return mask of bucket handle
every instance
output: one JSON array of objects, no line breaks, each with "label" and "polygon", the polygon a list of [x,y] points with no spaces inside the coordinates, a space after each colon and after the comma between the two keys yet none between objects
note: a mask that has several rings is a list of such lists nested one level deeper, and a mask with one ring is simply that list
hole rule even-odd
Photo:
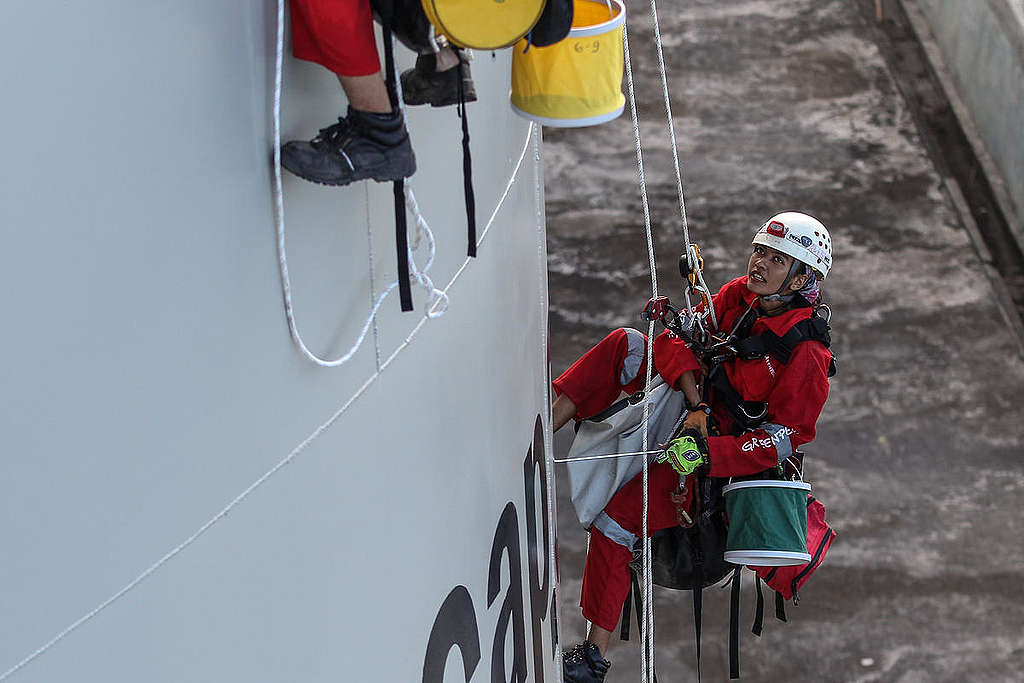
[{"label": "bucket handle", "polygon": [[786,457],[784,462],[788,462],[792,466],[793,470],[797,473],[797,477],[796,481],[803,481],[803,475],[801,463],[792,455]]},{"label": "bucket handle", "polygon": [[[793,480],[803,482],[803,475],[802,468],[799,461],[797,460],[791,455],[786,458],[783,462],[789,462],[793,468],[797,473],[798,478]],[[727,484],[731,485],[733,482],[733,477],[729,477]]]}]

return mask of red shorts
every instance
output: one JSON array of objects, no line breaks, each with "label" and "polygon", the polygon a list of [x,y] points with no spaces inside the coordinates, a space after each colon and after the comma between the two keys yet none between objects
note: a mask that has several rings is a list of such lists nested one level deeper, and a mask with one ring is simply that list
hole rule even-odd
[{"label": "red shorts", "polygon": [[291,25],[293,48],[293,54],[297,58],[318,63],[341,76],[367,76],[381,71],[376,46],[370,0],[290,0]]}]

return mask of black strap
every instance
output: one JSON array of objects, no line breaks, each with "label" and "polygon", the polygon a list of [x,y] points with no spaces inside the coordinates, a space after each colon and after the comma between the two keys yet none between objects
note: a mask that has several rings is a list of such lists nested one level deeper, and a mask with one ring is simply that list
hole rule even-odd
[{"label": "black strap", "polygon": [[470,146],[470,138],[466,108],[464,85],[462,74],[462,55],[457,53],[459,61],[457,68],[458,112],[461,119],[462,132],[463,172],[465,206],[467,218],[468,246],[467,252],[469,257],[477,257],[477,239],[475,209],[475,198],[472,180],[472,166]]},{"label": "black strap", "polygon": [[643,599],[636,573],[631,569],[630,573],[631,579],[631,586],[630,591],[627,595],[623,607],[620,632],[620,639],[624,641],[629,641],[631,604],[630,599],[632,597],[635,603],[638,617],[643,614]]},{"label": "black strap", "polygon": [[[631,588],[630,592],[635,603],[638,618],[642,618],[643,612],[643,597],[636,572],[631,568],[630,572],[631,578]],[[630,606],[630,594],[627,594],[623,608],[620,632],[620,639],[624,641],[629,641],[629,627],[631,607]],[[651,662],[650,667],[652,671],[654,683],[657,683],[657,677],[653,662]],[[646,650],[641,653],[643,657],[647,656]]]},{"label": "black strap", "polygon": [[731,591],[730,610],[729,655],[730,679],[739,679],[739,656],[738,652],[739,646],[739,612],[741,577],[742,567],[737,567],[733,574]]},{"label": "black strap", "polygon": [[755,583],[757,591],[757,600],[755,612],[755,617],[751,631],[754,635],[760,637],[762,632],[763,625],[764,603],[764,597],[762,587],[762,582],[760,576],[755,573]]},{"label": "black strap", "polygon": [[[402,311],[412,311],[413,307],[408,257],[408,239],[404,190],[404,180],[400,179],[393,183],[395,218],[397,262],[400,302]],[[398,103],[397,92],[394,74],[394,60],[391,24],[389,19],[383,22],[383,41],[385,50],[386,86],[393,109],[397,111]]]},{"label": "black strap", "polygon": [[599,422],[607,419],[624,409],[628,406],[637,404],[644,398],[645,392],[640,390],[629,396],[619,400],[614,403],[606,409],[587,419],[591,421]]},{"label": "black strap", "polygon": [[[723,365],[718,364],[711,369],[708,375],[707,382],[714,389],[715,399],[721,403],[734,422],[734,436],[748,429],[754,429],[764,422],[764,419],[751,420],[748,414],[757,414],[763,405],[745,401],[740,394],[732,385]],[[743,410],[745,406],[747,410]]]},{"label": "black strap", "polygon": [[404,180],[398,180],[393,183],[395,214],[397,261],[400,302],[402,311],[412,311],[414,308],[411,295],[411,287],[408,257],[408,239],[404,193]]},{"label": "black strap", "polygon": [[[632,584],[624,602],[621,616],[620,639],[627,642],[629,639],[630,621],[631,615],[631,595],[633,591]],[[632,580],[635,581],[635,577],[631,571]]]},{"label": "black strap", "polygon": [[783,364],[788,363],[792,353],[799,344],[805,341],[819,341],[827,347],[831,346],[830,328],[827,321],[818,315],[814,315],[798,322],[781,337],[770,331],[740,339],[735,345],[738,357],[749,360],[770,354]]},{"label": "black strap", "polygon": [[783,596],[780,592],[776,592],[775,607],[776,605],[776,618],[783,622],[788,622],[785,610],[785,600]]}]

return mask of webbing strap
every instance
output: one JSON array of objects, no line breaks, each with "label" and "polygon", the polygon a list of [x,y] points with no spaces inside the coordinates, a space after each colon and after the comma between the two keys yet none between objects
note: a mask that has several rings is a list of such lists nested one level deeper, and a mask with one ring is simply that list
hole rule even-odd
[{"label": "webbing strap", "polygon": [[637,576],[635,571],[631,569],[630,573],[631,579],[631,587],[624,602],[621,620],[620,639],[624,641],[629,641],[631,610],[631,597],[634,602],[636,607],[636,611],[638,615],[643,615],[643,597]]},{"label": "webbing strap", "polygon": [[[621,620],[620,633],[620,639],[624,641],[629,641],[631,613],[631,598],[635,603],[637,615],[643,615],[643,593],[636,572],[631,568],[630,572],[631,580],[631,586],[624,602]],[[653,662],[649,663],[653,678],[653,682],[657,683],[657,677]],[[641,652],[642,656],[646,656],[646,653]]]},{"label": "webbing strap", "polygon": [[742,339],[735,344],[738,356],[742,359],[748,359],[758,358],[770,354],[783,364],[788,363],[792,353],[799,344],[805,341],[812,340],[821,342],[827,347],[831,346],[830,328],[828,322],[816,314],[811,317],[800,321],[792,327],[781,337],[773,332],[769,331]]},{"label": "webbing strap", "polygon": [[393,185],[395,216],[397,260],[399,291],[402,312],[414,310],[411,294],[411,288],[408,253],[408,237],[404,196],[404,180],[396,180]]},{"label": "webbing strap", "polygon": [[762,632],[763,625],[764,603],[764,598],[761,577],[755,573],[755,582],[757,593],[757,599],[754,622],[751,631],[754,635],[760,637]]},{"label": "webbing strap", "polygon": [[737,567],[733,574],[731,590],[730,607],[729,652],[730,679],[739,679],[739,613],[741,578],[742,567]]},{"label": "webbing strap", "polygon": [[785,600],[783,596],[780,592],[776,592],[776,618],[781,621],[787,622],[787,618],[785,610]]},{"label": "webbing strap", "polygon": [[468,245],[467,256],[472,257],[477,257],[477,239],[475,209],[475,198],[472,180],[472,166],[470,146],[470,138],[466,108],[464,85],[462,74],[462,56],[458,53],[459,63],[454,68],[458,70],[457,77],[458,100],[459,100],[458,112],[461,119],[462,131],[463,172],[465,206],[467,218]]},{"label": "webbing strap", "polygon": [[635,575],[631,570],[631,583],[630,588],[623,605],[620,629],[620,639],[624,641],[628,641],[629,637],[631,613],[631,599],[635,594],[635,590],[636,580]]},{"label": "webbing strap", "polygon": [[757,428],[764,420],[764,416],[757,419],[751,419],[750,415],[759,415],[764,412],[764,404],[745,401],[739,393],[732,385],[723,365],[719,364],[712,368],[706,381],[714,388],[715,397],[723,406],[734,422],[734,431],[736,436],[745,429]]},{"label": "webbing strap", "polygon": [[[412,311],[414,307],[412,302],[408,252],[408,239],[405,202],[404,180],[400,179],[393,183],[398,279],[401,311]],[[385,51],[386,79],[386,85],[390,101],[394,110],[398,111],[398,102],[397,89],[394,74],[394,58],[390,19],[383,23],[383,40]]]},{"label": "webbing strap", "polygon": [[604,410],[587,419],[591,421],[598,422],[604,421],[629,406],[640,402],[644,398],[645,393],[642,389],[627,397],[620,399]]}]

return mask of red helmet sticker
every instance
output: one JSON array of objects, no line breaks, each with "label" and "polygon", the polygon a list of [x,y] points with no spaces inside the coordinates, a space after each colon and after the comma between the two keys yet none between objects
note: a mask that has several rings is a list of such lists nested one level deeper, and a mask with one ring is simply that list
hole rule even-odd
[{"label": "red helmet sticker", "polygon": [[768,225],[766,230],[768,234],[779,237],[785,237],[787,230],[785,226],[781,223],[777,221],[771,221]]}]

